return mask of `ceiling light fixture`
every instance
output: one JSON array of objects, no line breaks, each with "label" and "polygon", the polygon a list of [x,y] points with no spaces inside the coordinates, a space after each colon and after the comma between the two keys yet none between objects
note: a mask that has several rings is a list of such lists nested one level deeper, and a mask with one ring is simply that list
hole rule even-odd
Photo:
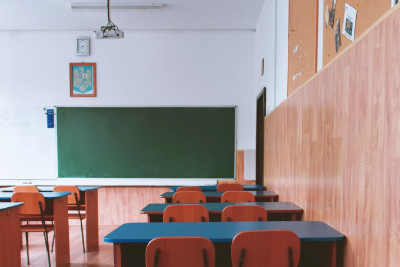
[{"label": "ceiling light fixture", "polygon": [[98,39],[120,39],[124,38],[124,32],[118,29],[118,27],[111,21],[110,16],[110,0],[107,0],[107,5],[108,21],[107,25],[101,27],[100,31],[95,31],[95,38]]},{"label": "ceiling light fixture", "polygon": [[[108,8],[106,4],[86,3],[72,3],[71,5],[71,9],[75,12],[85,12],[102,11]],[[110,5],[110,9],[120,10],[141,9],[163,9],[163,4],[152,3],[150,4],[112,4]]]}]

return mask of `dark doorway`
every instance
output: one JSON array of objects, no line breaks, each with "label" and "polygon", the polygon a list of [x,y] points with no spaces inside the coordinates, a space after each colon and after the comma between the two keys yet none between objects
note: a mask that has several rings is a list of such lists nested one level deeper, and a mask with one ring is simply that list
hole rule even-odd
[{"label": "dark doorway", "polygon": [[256,126],[256,184],[264,185],[264,120],[266,113],[266,88],[265,86],[257,97],[257,116],[256,121],[257,119]]}]

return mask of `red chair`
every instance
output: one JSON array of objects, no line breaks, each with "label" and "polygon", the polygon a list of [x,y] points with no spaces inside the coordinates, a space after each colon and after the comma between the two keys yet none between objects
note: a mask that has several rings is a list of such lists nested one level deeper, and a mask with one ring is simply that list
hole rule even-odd
[{"label": "red chair", "polygon": [[[77,213],[68,213],[68,219],[75,219],[80,221],[81,234],[83,249],[83,253],[85,253],[85,249],[84,236],[82,222],[86,218],[86,214],[81,214],[81,208],[79,204],[80,198],[80,192],[77,186],[56,186],[53,190],[53,192],[69,192],[72,194],[68,195],[68,206],[73,208],[74,210],[76,207]],[[53,235],[53,239],[51,251],[53,251],[54,243],[54,237]]]},{"label": "red chair", "polygon": [[297,267],[300,260],[300,239],[294,232],[286,230],[267,230],[263,231],[248,231],[237,234],[233,240],[231,250],[232,267],[263,267],[267,266],[280,267]]},{"label": "red chair", "polygon": [[177,192],[191,191],[202,192],[202,189],[200,187],[196,186],[188,186],[186,187],[178,187],[176,191]]},{"label": "red chair", "polygon": [[13,192],[34,192],[39,193],[39,189],[36,186],[32,185],[18,185],[20,186],[15,186],[13,190]]},{"label": "red chair", "polygon": [[239,184],[221,184],[217,186],[217,191],[244,191],[243,186]]},{"label": "red chair", "polygon": [[41,221],[41,224],[37,225],[21,225],[20,228],[21,232],[25,233],[26,243],[27,256],[27,260],[28,266],[30,263],[29,258],[29,254],[28,233],[33,232],[43,232],[48,259],[48,263],[49,267],[51,267],[51,263],[50,258],[48,240],[48,232],[53,231],[55,226],[51,225],[47,225],[45,222],[45,218],[44,214],[46,209],[45,200],[42,194],[35,192],[17,192],[12,195],[11,202],[24,202],[24,205],[19,207],[21,216],[25,216],[36,217],[36,220]]},{"label": "red chair", "polygon": [[204,194],[200,192],[189,192],[185,191],[187,192],[178,192],[173,195],[172,203],[204,203],[206,202],[206,198]]},{"label": "red chair", "polygon": [[147,246],[145,255],[146,267],[215,267],[215,249],[213,243],[208,239],[201,237],[160,237],[152,240]]},{"label": "red chair", "polygon": [[163,217],[163,222],[208,222],[209,220],[209,213],[207,209],[203,206],[201,205],[196,204],[192,205],[173,205],[169,206],[164,210]]},{"label": "red chair", "polygon": [[237,206],[229,206],[225,208],[222,212],[221,221],[224,222],[232,221],[233,222],[256,221],[267,221],[267,212],[264,207],[255,205],[248,206],[246,205],[239,205]]},{"label": "red chair", "polygon": [[233,203],[246,202],[255,202],[255,197],[252,193],[248,192],[241,192],[229,191],[222,194],[221,201],[222,203],[227,202]]}]

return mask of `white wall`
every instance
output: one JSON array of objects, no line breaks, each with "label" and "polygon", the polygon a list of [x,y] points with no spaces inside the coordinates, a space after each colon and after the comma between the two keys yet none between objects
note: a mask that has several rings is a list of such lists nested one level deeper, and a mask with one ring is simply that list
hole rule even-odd
[{"label": "white wall", "polygon": [[[98,40],[91,38],[91,57],[80,57],[75,55],[75,43],[78,36],[93,36],[93,32],[0,32],[0,57],[2,61],[0,68],[0,107],[13,106],[92,106],[96,105],[111,106],[202,106],[237,105],[237,149],[254,149],[255,137],[254,61],[254,32],[126,32],[123,40]],[[69,62],[97,62],[97,76],[98,98],[69,98]]]},{"label": "white wall", "polygon": [[[287,97],[287,80],[288,58],[288,31],[289,9],[289,0],[266,0],[256,29],[255,44],[255,96],[259,93],[263,87],[267,87],[267,113],[271,112],[278,105]],[[264,76],[261,76],[261,59],[264,58],[265,67],[264,68]]]}]

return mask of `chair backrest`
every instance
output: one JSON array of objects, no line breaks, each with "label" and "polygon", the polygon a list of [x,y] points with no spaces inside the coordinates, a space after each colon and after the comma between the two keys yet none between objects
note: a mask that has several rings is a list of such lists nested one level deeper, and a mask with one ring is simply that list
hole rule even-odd
[{"label": "chair backrest", "polygon": [[244,191],[243,186],[240,184],[221,184],[217,186],[217,191]]},{"label": "chair backrest", "polygon": [[177,192],[191,191],[202,192],[202,189],[200,187],[196,186],[187,186],[185,187],[178,187],[176,191]]},{"label": "chair backrest", "polygon": [[146,261],[146,267],[206,267],[204,266],[215,267],[215,249],[213,243],[208,239],[201,237],[160,237],[152,240],[147,246],[145,255]]},{"label": "chair backrest", "polygon": [[36,186],[32,185],[19,185],[14,187],[13,192],[35,192],[39,193],[39,189]]},{"label": "chair backrest", "polygon": [[208,210],[204,206],[196,204],[192,204],[194,205],[173,205],[169,206],[164,210],[163,217],[163,221],[166,222],[208,222],[209,220],[209,214]]},{"label": "chair backrest", "polygon": [[72,194],[68,195],[68,204],[70,205],[74,204],[75,206],[77,203],[76,204],[75,193],[76,195],[78,203],[80,200],[80,192],[77,186],[56,186],[53,190],[53,192],[69,192]]},{"label": "chair backrest", "polygon": [[40,201],[42,209],[43,213],[45,210],[45,201],[44,197],[41,193],[33,192],[17,192],[12,195],[11,202],[22,202],[25,204],[19,207],[19,211],[21,215],[41,215],[40,209],[38,204]]},{"label": "chair backrest", "polygon": [[221,202],[232,202],[230,203],[239,202],[255,202],[255,197],[252,193],[248,192],[241,192],[230,191],[223,193],[223,194],[221,198]]},{"label": "chair backrest", "polygon": [[182,192],[178,192],[173,195],[172,203],[204,203],[206,202],[206,198],[204,194],[200,192],[191,192],[186,191]]},{"label": "chair backrest", "polygon": [[231,250],[232,267],[236,267],[240,266],[240,261],[242,261],[242,267],[262,267],[266,266],[283,267],[291,267],[289,266],[297,267],[300,260],[300,239],[294,232],[286,230],[264,230],[262,231],[248,231],[237,234],[233,240]]},{"label": "chair backrest", "polygon": [[221,221],[224,222],[231,221],[235,222],[246,221],[267,221],[267,212],[264,207],[255,205],[248,206],[246,205],[239,205],[237,206],[229,206],[225,208],[222,212]]}]

